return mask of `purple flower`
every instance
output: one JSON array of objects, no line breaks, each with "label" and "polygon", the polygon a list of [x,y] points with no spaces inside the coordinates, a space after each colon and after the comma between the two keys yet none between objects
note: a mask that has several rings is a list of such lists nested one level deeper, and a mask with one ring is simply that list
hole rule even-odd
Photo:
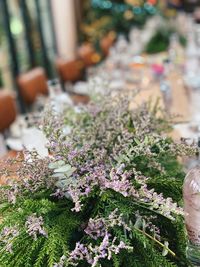
[{"label": "purple flower", "polygon": [[12,250],[13,243],[15,239],[19,234],[19,232],[17,226],[13,226],[15,227],[4,227],[1,233],[0,234],[0,242],[3,242],[5,246],[5,250],[10,253],[14,252]]},{"label": "purple flower", "polygon": [[90,220],[89,220],[87,228],[84,230],[86,233],[87,234],[91,237],[96,240],[97,238],[102,237],[104,236],[106,231],[105,224],[105,220],[102,218],[94,219],[90,218]]},{"label": "purple flower", "polygon": [[44,235],[42,236],[48,237],[48,235],[43,226],[44,224],[44,222],[42,216],[38,217],[37,218],[36,214],[32,214],[32,215],[28,217],[26,222],[25,225],[27,229],[27,233],[31,236],[32,236],[34,240],[37,240],[37,236],[40,235]]}]

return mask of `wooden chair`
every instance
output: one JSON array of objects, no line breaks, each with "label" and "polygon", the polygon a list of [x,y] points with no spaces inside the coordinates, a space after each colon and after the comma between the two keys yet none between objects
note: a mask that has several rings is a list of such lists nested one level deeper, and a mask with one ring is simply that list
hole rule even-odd
[{"label": "wooden chair", "polygon": [[78,51],[78,54],[79,56],[83,61],[86,67],[92,66],[93,65],[99,62],[100,60],[101,59],[99,54],[97,53],[92,45],[93,44],[87,43],[83,43],[85,44],[82,44]]},{"label": "wooden chair", "polygon": [[7,128],[8,129],[11,124],[15,121],[17,114],[17,108],[14,96],[10,93],[3,90],[1,91],[0,92],[0,132],[4,132]]},{"label": "wooden chair", "polygon": [[89,100],[90,102],[90,97],[87,95],[79,94],[75,93],[71,93],[73,94],[70,94],[70,96],[75,106],[76,105],[81,104],[85,105],[88,104]]},{"label": "wooden chair", "polygon": [[[14,96],[10,93],[3,90],[1,91],[0,92],[0,132],[3,132],[9,128],[11,124],[15,121],[17,114],[17,108]],[[12,158],[16,158],[18,152],[11,150],[4,156],[0,159],[0,170],[4,168],[5,168],[9,170],[16,170],[16,165],[15,167],[7,164],[6,161],[7,159]],[[8,181],[8,177],[7,177],[0,175],[0,185],[6,184]],[[16,178],[14,175],[12,178]]]},{"label": "wooden chair", "polygon": [[44,69],[41,67],[37,67],[25,73],[19,75],[17,79],[17,81],[21,95],[26,105],[30,106],[30,105],[34,103],[38,95],[48,95],[47,78]]},{"label": "wooden chair", "polygon": [[57,58],[55,63],[57,71],[59,75],[61,80],[63,83],[67,81],[74,82],[79,80],[83,77],[84,63],[83,61],[78,59],[72,60],[66,60],[61,58]]},{"label": "wooden chair", "polygon": [[105,37],[104,36],[100,42],[100,46],[102,51],[104,55],[104,56],[108,56],[110,48],[112,47],[116,38],[116,34],[112,33],[114,32],[109,32]]}]

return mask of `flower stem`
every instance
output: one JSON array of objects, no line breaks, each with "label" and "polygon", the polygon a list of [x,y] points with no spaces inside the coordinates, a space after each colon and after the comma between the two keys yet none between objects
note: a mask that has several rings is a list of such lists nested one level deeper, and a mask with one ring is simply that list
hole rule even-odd
[{"label": "flower stem", "polygon": [[142,230],[135,227],[133,228],[135,229],[141,233],[145,235],[149,238],[154,241],[162,247],[166,249],[166,251],[167,249],[169,253],[174,257],[176,256],[176,255],[172,250],[168,248],[162,243],[158,240],[153,237],[147,233],[143,231]]}]

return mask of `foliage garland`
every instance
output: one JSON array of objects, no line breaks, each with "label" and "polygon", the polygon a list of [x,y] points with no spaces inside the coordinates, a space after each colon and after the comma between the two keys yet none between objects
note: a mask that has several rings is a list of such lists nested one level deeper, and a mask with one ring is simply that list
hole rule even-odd
[{"label": "foliage garland", "polygon": [[149,54],[151,54],[163,52],[168,50],[169,48],[170,43],[170,39],[173,34],[177,34],[178,38],[178,40],[181,46],[185,47],[187,42],[185,37],[181,34],[175,29],[168,27],[159,27],[151,38],[147,44],[145,48],[145,52],[146,52]]},{"label": "foliage garland", "polygon": [[143,26],[147,18],[157,13],[157,9],[156,0],[152,5],[151,1],[134,1],[139,3],[134,4],[128,3],[132,1],[120,1],[96,0],[86,1],[85,6],[85,12],[84,21],[81,27],[82,36],[81,41],[90,41],[95,44],[109,31],[113,30],[117,33],[121,33],[127,36],[129,32],[133,25]]},{"label": "foliage garland", "polygon": [[[156,114],[157,110],[153,109],[146,105],[133,110],[129,110],[129,97],[118,96],[99,99],[85,107],[75,108],[69,108],[61,114],[57,114],[51,109],[46,110],[40,124],[49,141],[49,157],[41,158],[34,152],[26,152],[22,165],[17,171],[20,181],[1,188],[0,199],[0,208],[2,219],[0,226],[0,266],[5,267],[35,267],[90,266],[115,267],[124,266],[131,267],[190,266],[185,256],[186,237],[182,214],[182,199],[181,190],[184,174],[181,166],[176,159],[177,155],[196,153],[195,147],[182,144],[176,144],[162,134],[168,127],[166,121]],[[1,170],[2,174],[12,176],[8,170]]]}]

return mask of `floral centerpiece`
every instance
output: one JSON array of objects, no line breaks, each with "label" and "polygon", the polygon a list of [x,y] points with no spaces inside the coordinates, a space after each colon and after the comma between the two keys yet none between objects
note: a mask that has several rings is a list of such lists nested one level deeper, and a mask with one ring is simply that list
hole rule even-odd
[{"label": "floral centerpiece", "polygon": [[[182,199],[181,191],[184,174],[181,166],[176,159],[178,155],[193,154],[197,150],[192,145],[188,146],[182,143],[176,144],[163,134],[169,126],[161,116],[156,115],[157,108],[151,108],[147,104],[133,110],[129,108],[129,97],[116,96],[99,97],[97,102],[91,101],[88,106],[76,108],[71,107],[59,114],[52,109],[47,109],[44,113],[38,127],[44,132],[48,140],[48,146],[49,156],[41,158],[36,151],[24,151],[24,159],[17,159],[15,163],[19,166],[15,171],[19,179],[17,183],[12,182],[8,185],[0,188],[0,209],[1,213],[0,236],[0,266],[18,267],[27,266],[42,267],[47,266],[51,267],[72,266],[132,267],[189,266],[185,254],[186,239],[183,220]],[[2,174],[12,177],[13,173],[6,170],[1,170]]]}]

